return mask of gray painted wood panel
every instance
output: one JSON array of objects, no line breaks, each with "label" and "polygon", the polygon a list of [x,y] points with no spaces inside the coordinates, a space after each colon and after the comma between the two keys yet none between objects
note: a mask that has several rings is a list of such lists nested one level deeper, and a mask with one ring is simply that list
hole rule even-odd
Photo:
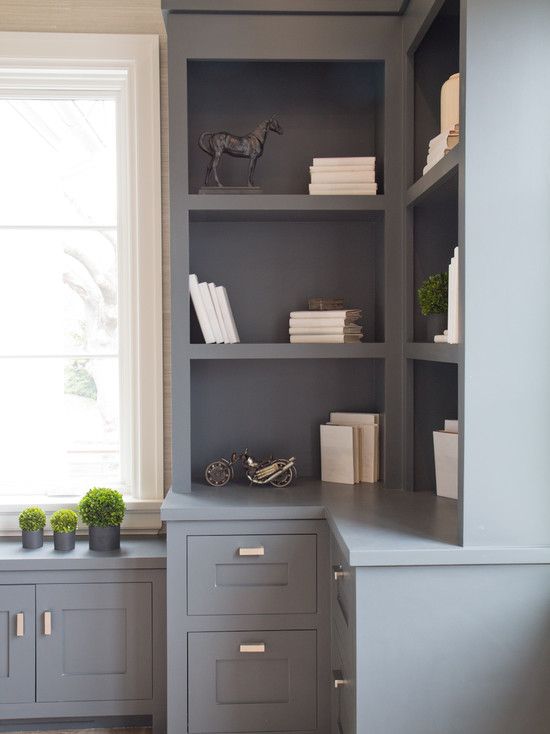
[{"label": "gray painted wood panel", "polygon": [[[35,608],[35,592],[33,586],[23,585],[19,586],[0,586],[0,704],[33,702],[35,697],[35,632],[34,628]],[[17,614],[23,614],[23,632],[22,636],[17,636]]]},{"label": "gray painted wood panel", "polygon": [[[37,701],[92,701],[138,699],[150,699],[152,695],[152,614],[151,583],[129,583],[125,584],[41,584],[37,586],[37,610],[36,623],[37,645]],[[51,613],[51,635],[45,634],[45,612]]]},{"label": "gray painted wood panel", "polygon": [[[246,732],[308,730],[316,727],[316,630],[284,631],[258,631],[250,632],[213,632],[189,634],[189,734],[201,734],[207,732]],[[242,643],[265,643],[265,652],[258,653],[239,652]]]},{"label": "gray painted wood panel", "polygon": [[[188,570],[188,611],[189,615],[238,614],[315,613],[317,609],[316,535],[288,535],[194,536],[188,538],[187,566]],[[239,555],[240,549],[262,548],[263,556]]]}]

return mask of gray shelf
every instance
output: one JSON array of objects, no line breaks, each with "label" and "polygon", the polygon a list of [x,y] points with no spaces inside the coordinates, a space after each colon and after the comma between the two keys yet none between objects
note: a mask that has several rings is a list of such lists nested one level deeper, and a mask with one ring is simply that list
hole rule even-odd
[{"label": "gray shelf", "polygon": [[385,357],[386,351],[384,343],[334,344],[292,344],[288,343],[256,344],[240,344],[231,345],[223,344],[191,344],[189,350],[191,360],[247,359],[376,359]]},{"label": "gray shelf", "polygon": [[456,344],[434,343],[417,343],[407,343],[405,346],[405,357],[408,359],[458,364],[460,356],[460,345]]},{"label": "gray shelf", "polygon": [[406,202],[407,206],[416,206],[427,199],[452,177],[457,175],[461,154],[461,146],[459,144],[423,176],[408,188],[406,195]]},{"label": "gray shelf", "polygon": [[409,0],[353,0],[163,0],[162,7],[172,12],[204,12],[249,13],[259,14],[266,13],[309,13],[313,14],[326,13],[331,13],[361,15],[376,14],[402,14]]}]

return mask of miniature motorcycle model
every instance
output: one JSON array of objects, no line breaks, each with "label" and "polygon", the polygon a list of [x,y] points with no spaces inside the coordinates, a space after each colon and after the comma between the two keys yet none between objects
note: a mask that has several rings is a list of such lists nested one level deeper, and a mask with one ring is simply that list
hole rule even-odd
[{"label": "miniature motorcycle model", "polygon": [[229,460],[222,458],[209,464],[205,470],[205,479],[210,485],[218,487],[225,486],[234,476],[234,466],[240,462],[245,470],[246,475],[251,484],[262,485],[270,484],[275,487],[282,488],[288,486],[297,475],[294,456],[288,459],[275,459],[271,457],[258,461],[248,454],[248,448],[241,455],[234,451]]}]

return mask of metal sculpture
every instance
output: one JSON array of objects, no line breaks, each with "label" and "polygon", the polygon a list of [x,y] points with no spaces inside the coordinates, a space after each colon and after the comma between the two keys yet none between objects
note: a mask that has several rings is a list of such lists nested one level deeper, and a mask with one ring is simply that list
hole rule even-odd
[{"label": "metal sculpture", "polygon": [[218,167],[221,157],[225,153],[233,157],[249,158],[248,187],[254,187],[254,174],[258,159],[262,156],[268,132],[272,131],[280,135],[283,134],[283,130],[274,114],[272,117],[263,121],[251,132],[244,136],[240,137],[224,131],[215,133],[207,132],[202,133],[199,139],[199,147],[211,157],[206,174],[204,187],[208,187],[212,173],[218,187],[224,188],[218,177]]},{"label": "metal sculpture", "polygon": [[271,457],[258,461],[248,454],[248,448],[242,453],[233,452],[229,460],[222,458],[209,464],[205,470],[205,479],[212,486],[221,487],[226,485],[234,476],[234,466],[241,461],[247,477],[251,484],[262,485],[270,484],[280,488],[288,486],[297,476],[294,457],[287,459],[275,459]]}]

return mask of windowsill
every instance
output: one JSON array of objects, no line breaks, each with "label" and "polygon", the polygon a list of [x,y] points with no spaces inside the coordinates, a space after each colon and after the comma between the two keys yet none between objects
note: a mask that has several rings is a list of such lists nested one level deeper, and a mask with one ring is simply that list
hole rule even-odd
[{"label": "windowsill", "polygon": [[[44,509],[48,518],[56,509],[67,508],[75,509],[79,499],[74,497],[28,495],[30,496],[0,496],[0,536],[11,536],[19,534],[18,515],[26,507],[30,505],[37,505]],[[125,498],[126,512],[121,528],[124,534],[157,534],[161,527],[160,510],[162,499],[147,499]],[[87,532],[83,527],[79,532]]]}]

